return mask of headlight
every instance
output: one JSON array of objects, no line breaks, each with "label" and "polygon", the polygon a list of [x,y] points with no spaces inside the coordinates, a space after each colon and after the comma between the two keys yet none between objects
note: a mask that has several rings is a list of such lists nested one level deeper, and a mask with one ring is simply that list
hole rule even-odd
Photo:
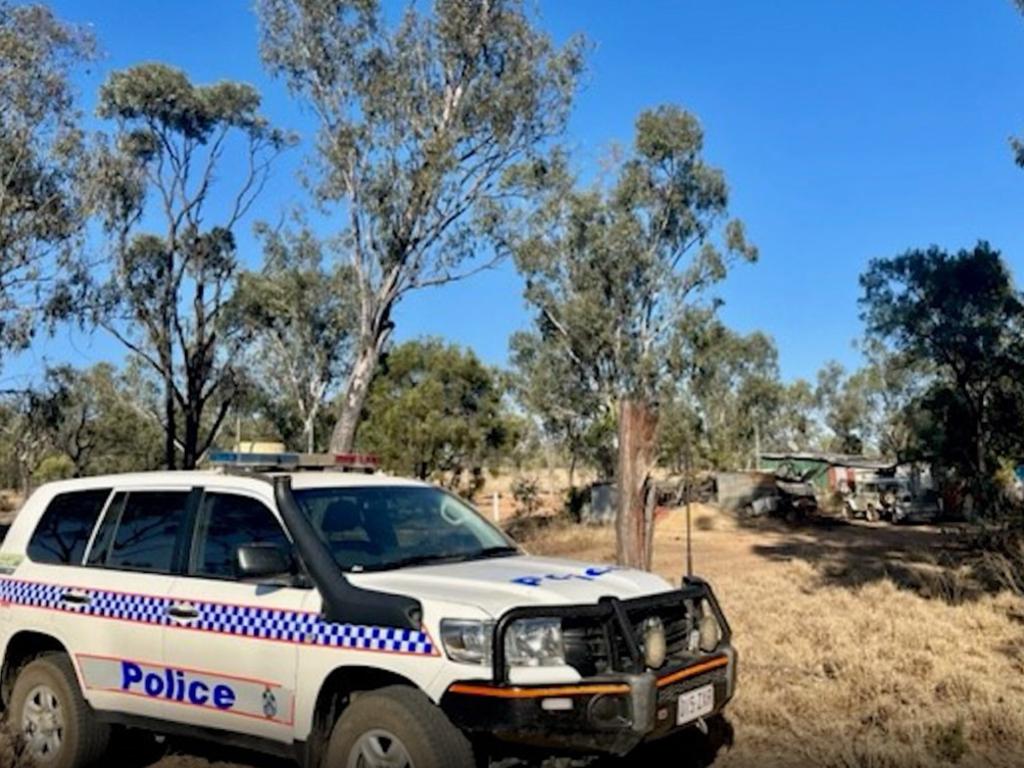
[{"label": "headlight", "polygon": [[[505,636],[506,661],[510,667],[522,666],[533,667],[561,666],[565,664],[565,652],[560,620],[544,619],[530,619],[514,622],[508,629]],[[494,622],[451,619],[441,621],[441,638],[448,657],[455,662],[485,666],[492,664],[492,649]]]},{"label": "headlight", "polygon": [[507,663],[511,666],[543,667],[548,666],[565,666],[565,652],[561,621],[556,619],[527,619],[514,622],[507,630],[505,642]]},{"label": "headlight", "polygon": [[454,620],[446,619],[441,622],[441,637],[447,655],[453,661],[461,663],[481,665],[490,665],[492,658],[492,643],[494,623],[469,620]]}]

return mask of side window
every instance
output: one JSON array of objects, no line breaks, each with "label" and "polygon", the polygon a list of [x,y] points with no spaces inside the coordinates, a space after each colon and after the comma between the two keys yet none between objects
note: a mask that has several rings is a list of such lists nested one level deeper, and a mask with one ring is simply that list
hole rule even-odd
[{"label": "side window", "polygon": [[246,496],[218,493],[208,493],[204,497],[199,513],[190,570],[191,575],[223,579],[236,578],[236,555],[238,547],[249,544],[274,544],[286,552],[291,552],[291,545],[280,524],[269,508],[260,501]]},{"label": "side window", "polygon": [[93,530],[110,494],[110,488],[59,494],[53,498],[43,515],[27,546],[27,555],[32,561],[45,564],[80,565]]},{"label": "side window", "polygon": [[107,567],[163,573],[172,572],[178,538],[187,522],[187,508],[188,492],[130,492],[127,496],[106,562]]}]

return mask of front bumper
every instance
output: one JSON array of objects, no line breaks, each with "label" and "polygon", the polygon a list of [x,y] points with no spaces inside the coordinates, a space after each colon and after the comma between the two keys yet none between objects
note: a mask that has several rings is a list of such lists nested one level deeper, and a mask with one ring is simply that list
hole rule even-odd
[{"label": "front bumper", "polygon": [[718,713],[734,695],[737,653],[725,642],[715,653],[687,664],[652,672],[610,675],[586,679],[577,684],[560,686],[520,686],[474,682],[458,683],[451,686],[442,699],[441,706],[453,723],[470,735],[491,738],[503,743],[560,752],[626,754],[644,742],[661,738],[694,724],[676,725],[680,695],[710,684],[714,686],[714,710],[708,716]]}]

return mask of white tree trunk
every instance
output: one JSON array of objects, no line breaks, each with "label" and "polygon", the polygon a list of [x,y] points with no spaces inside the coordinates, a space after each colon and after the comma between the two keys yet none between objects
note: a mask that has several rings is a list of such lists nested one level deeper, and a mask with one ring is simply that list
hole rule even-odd
[{"label": "white tree trunk", "polygon": [[354,446],[356,434],[362,411],[379,358],[378,345],[372,342],[363,346],[355,362],[347,383],[340,415],[332,433],[330,448],[332,452],[339,453],[351,452]]}]

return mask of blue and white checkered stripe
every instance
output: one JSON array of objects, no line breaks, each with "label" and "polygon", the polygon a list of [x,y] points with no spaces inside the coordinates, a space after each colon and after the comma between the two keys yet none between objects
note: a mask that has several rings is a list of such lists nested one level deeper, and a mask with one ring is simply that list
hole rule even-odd
[{"label": "blue and white checkered stripe", "polygon": [[[184,626],[171,621],[167,612],[173,603],[171,599],[90,589],[78,590],[64,586],[0,579],[0,602],[32,607],[66,611],[95,617],[226,634],[255,639],[346,649],[419,655],[435,655],[435,648],[428,634],[414,630],[330,623],[311,613],[264,608],[203,602],[190,603],[198,612],[198,618]],[[87,604],[77,604],[61,600],[69,592],[90,597]]]},{"label": "blue and white checkered stripe", "polygon": [[427,633],[414,630],[328,623],[313,614],[253,607],[202,603],[193,603],[200,615],[194,626],[200,629],[248,637],[350,649],[423,655],[434,655],[434,647]]}]

